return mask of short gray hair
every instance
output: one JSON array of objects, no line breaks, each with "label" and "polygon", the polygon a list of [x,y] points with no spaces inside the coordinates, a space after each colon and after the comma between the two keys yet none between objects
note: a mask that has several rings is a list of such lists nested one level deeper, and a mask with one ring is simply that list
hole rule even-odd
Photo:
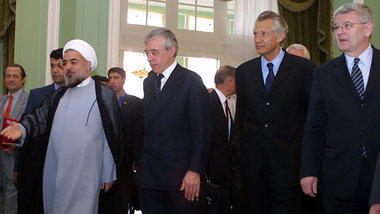
[{"label": "short gray hair", "polygon": [[272,11],[263,11],[258,17],[255,23],[255,27],[257,23],[264,20],[269,19],[273,20],[273,31],[278,35],[282,33],[283,32],[285,33],[285,37],[284,38],[280,43],[281,47],[284,42],[287,34],[288,32],[288,25],[286,21],[283,17],[276,13]]},{"label": "short gray hair", "polygon": [[298,51],[302,51],[304,56],[304,58],[306,58],[310,60],[310,54],[308,50],[304,45],[300,44],[293,44],[291,45],[286,49],[287,53],[290,49],[294,49]]},{"label": "short gray hair", "polygon": [[355,12],[358,16],[359,17],[359,21],[362,23],[372,22],[375,27],[375,21],[374,16],[372,11],[367,5],[358,3],[348,3],[350,4],[345,4],[339,7],[334,13],[334,19],[338,15],[346,14],[351,12]]},{"label": "short gray hair", "polygon": [[235,68],[233,66],[225,65],[223,66],[221,66],[217,71],[214,78],[214,81],[216,85],[222,84],[228,79],[226,78],[233,77],[231,78],[235,79]]},{"label": "short gray hair", "polygon": [[144,40],[144,44],[146,44],[150,41],[158,37],[161,37],[163,41],[163,45],[165,48],[167,50],[174,46],[176,49],[174,57],[178,56],[177,55],[178,49],[178,43],[176,38],[173,32],[166,28],[158,28],[154,30],[153,30],[146,35]]}]

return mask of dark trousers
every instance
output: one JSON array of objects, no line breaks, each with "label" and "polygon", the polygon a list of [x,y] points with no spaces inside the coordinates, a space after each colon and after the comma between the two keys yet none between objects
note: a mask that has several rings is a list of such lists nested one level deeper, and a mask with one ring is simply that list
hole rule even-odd
[{"label": "dark trousers", "polygon": [[[252,183],[242,183],[241,208],[242,214],[301,214],[301,189],[298,177],[295,175],[293,181],[286,177],[289,172],[285,171],[286,169],[281,168],[281,163],[274,162],[267,149],[268,145],[265,145],[258,163],[251,163],[254,164],[258,164],[258,175],[257,180]],[[241,168],[242,177],[244,172],[249,169]]]},{"label": "dark trousers", "polygon": [[196,206],[194,201],[188,201],[184,196],[184,192],[176,191],[155,190],[149,189],[139,188],[139,196],[141,208],[144,214],[197,214]]},{"label": "dark trousers", "polygon": [[325,214],[368,214],[369,210],[369,199],[371,188],[372,180],[372,176],[369,169],[369,166],[366,160],[363,160],[361,169],[361,173],[358,185],[354,194],[350,199],[340,199],[332,197],[327,196],[323,196],[323,205]]}]

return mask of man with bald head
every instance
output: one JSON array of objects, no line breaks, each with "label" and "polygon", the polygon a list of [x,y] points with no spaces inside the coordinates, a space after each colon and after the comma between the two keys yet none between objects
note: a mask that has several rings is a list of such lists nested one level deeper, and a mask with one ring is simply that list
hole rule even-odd
[{"label": "man with bald head", "polygon": [[45,214],[56,213],[70,213],[93,214],[98,212],[98,198],[100,189],[109,190],[116,179],[116,166],[121,162],[121,139],[118,103],[112,90],[90,78],[90,72],[97,67],[97,60],[95,51],[88,43],[82,40],[72,40],[67,43],[63,49],[64,57],[63,64],[65,71],[65,86],[49,95],[43,102],[40,107],[31,114],[24,115],[21,119],[19,124],[13,123],[0,133],[13,140],[20,139],[22,143],[28,143],[29,138],[42,134],[48,134],[46,142],[40,142],[45,144],[45,150],[41,152],[45,157],[43,173],[43,196],[44,210]]}]

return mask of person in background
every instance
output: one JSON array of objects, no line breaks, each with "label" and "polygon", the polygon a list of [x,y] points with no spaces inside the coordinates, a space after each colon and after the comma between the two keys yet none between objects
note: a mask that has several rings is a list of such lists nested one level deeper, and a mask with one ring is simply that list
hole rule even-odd
[{"label": "person in background", "polygon": [[289,46],[286,50],[289,54],[291,54],[305,58],[310,60],[311,58],[310,59],[310,54],[308,50],[304,45],[300,44],[293,44]]},{"label": "person in background", "polygon": [[[4,74],[4,82],[8,93],[0,98],[0,123],[4,129],[8,125],[7,121],[10,119],[20,120],[20,119],[24,112],[28,98],[28,93],[24,91],[23,87],[26,80],[26,74],[24,68],[18,64],[11,64],[6,67]],[[16,147],[15,146],[15,142],[4,137],[1,137],[0,164],[1,188],[2,190],[0,204],[3,204],[5,214],[18,214],[17,203],[17,191],[14,178],[15,154]]]},{"label": "person in background", "polygon": [[120,179],[116,181],[114,191],[120,191],[119,195],[122,201],[118,204],[114,204],[113,208],[118,210],[111,213],[129,213],[134,213],[134,210],[139,210],[140,208],[137,190],[134,180],[136,168],[136,162],[139,156],[143,142],[144,128],[143,124],[144,120],[143,113],[143,103],[141,99],[135,96],[126,93],[123,88],[126,80],[126,75],[124,70],[119,67],[113,67],[108,70],[109,85],[115,93],[121,110],[121,116],[123,136],[124,154],[126,154],[126,158],[124,158],[123,166],[120,171]]},{"label": "person in background", "polygon": [[231,66],[221,66],[215,74],[214,81],[216,85],[215,89],[210,93],[212,121],[212,140],[210,153],[207,170],[207,175],[211,182],[219,185],[219,201],[216,209],[218,213],[230,213],[233,209],[231,196],[234,177],[233,172],[232,142],[230,142],[233,123],[233,117],[229,107],[228,97],[236,92],[235,79],[235,68]]}]

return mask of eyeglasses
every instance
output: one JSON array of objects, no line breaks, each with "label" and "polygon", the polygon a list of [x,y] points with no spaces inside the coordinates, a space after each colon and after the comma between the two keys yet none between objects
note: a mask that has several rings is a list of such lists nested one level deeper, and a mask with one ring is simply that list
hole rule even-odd
[{"label": "eyeglasses", "polygon": [[[151,50],[144,50],[144,55],[147,57],[149,54],[151,57],[155,57],[159,55],[161,51],[162,50],[153,49]],[[163,50],[165,50],[164,48]]]},{"label": "eyeglasses", "polygon": [[55,64],[51,63],[51,68],[53,69],[58,66],[58,68],[63,68],[64,64],[63,66],[63,63],[59,63]]},{"label": "eyeglasses", "polygon": [[334,24],[332,28],[332,31],[335,32],[336,32],[341,28],[347,31],[351,29],[354,26],[352,25],[361,24],[365,24],[368,22],[362,23],[358,23],[346,22],[341,25]]}]

